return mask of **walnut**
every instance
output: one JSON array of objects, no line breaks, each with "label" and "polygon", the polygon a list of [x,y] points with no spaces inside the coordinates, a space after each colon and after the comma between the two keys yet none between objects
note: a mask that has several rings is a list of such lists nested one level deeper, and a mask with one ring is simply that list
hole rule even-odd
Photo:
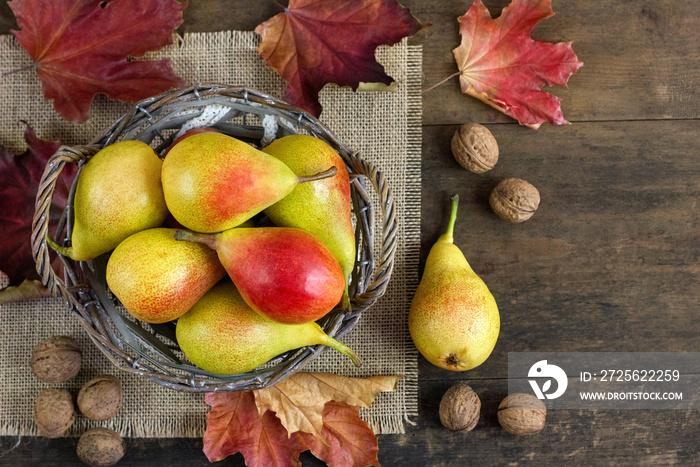
[{"label": "walnut", "polygon": [[509,433],[516,435],[534,435],[543,429],[545,425],[546,415],[546,408],[543,402],[531,394],[521,393],[514,393],[505,398],[498,407],[498,420],[502,427]]},{"label": "walnut", "polygon": [[494,212],[501,218],[507,221],[515,223],[523,222],[533,216],[539,205],[540,201],[540,196],[538,191],[534,186],[523,180],[515,178],[507,178],[498,183],[491,193],[489,200],[491,206]]},{"label": "walnut", "polygon": [[50,388],[42,391],[37,398],[34,408],[34,418],[38,428],[42,435],[48,438],[57,438],[64,434],[74,422],[76,415],[71,394],[65,389]]},{"label": "walnut", "polygon": [[460,383],[449,388],[443,396],[440,403],[439,412],[440,419],[443,425],[449,429],[455,431],[471,431],[476,425],[479,419],[481,406],[480,400],[477,394],[473,391],[471,387],[464,383]]},{"label": "walnut", "polygon": [[80,390],[77,398],[77,402],[80,412],[89,419],[94,420],[105,420],[113,417],[119,410],[122,404],[123,396],[122,388],[119,379],[111,375],[102,375],[88,381]]},{"label": "walnut", "polygon": [[76,376],[80,369],[80,365],[81,353],[76,341],[72,338],[68,336],[54,336],[41,341],[34,347],[31,358],[30,365],[32,373],[44,382],[53,383],[59,383],[64,382]]},{"label": "walnut", "polygon": [[91,466],[100,467],[107,467],[115,464],[125,455],[125,443],[121,436],[116,432],[112,430],[103,428],[97,428],[86,431],[80,438],[77,445],[77,455],[83,462]]},{"label": "walnut", "polygon": [[470,171],[477,173],[482,173],[492,169],[498,161],[499,151],[497,143],[491,132],[484,126],[474,123],[462,125],[453,136],[451,146],[453,155],[459,164]]}]

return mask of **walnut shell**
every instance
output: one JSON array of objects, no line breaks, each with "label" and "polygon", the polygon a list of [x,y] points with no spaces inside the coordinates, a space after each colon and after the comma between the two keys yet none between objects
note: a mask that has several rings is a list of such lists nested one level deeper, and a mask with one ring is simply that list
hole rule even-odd
[{"label": "walnut shell", "polygon": [[119,379],[111,375],[102,375],[88,381],[80,390],[77,399],[78,406],[81,413],[91,420],[105,420],[111,418],[116,415],[122,405],[123,393]]},{"label": "walnut shell", "polygon": [[470,386],[464,383],[460,383],[453,386],[446,391],[441,400],[439,410],[440,419],[443,425],[449,429],[455,431],[470,431],[477,425],[480,415],[481,403],[478,395],[474,392]]},{"label": "walnut shell", "polygon": [[523,180],[515,178],[507,178],[499,182],[490,195],[489,202],[494,212],[501,218],[507,221],[515,223],[523,222],[533,216],[539,205],[540,201],[540,196],[538,191],[534,186]]},{"label": "walnut shell", "polygon": [[44,390],[38,395],[34,409],[34,418],[38,428],[42,435],[48,438],[57,438],[64,434],[74,422],[76,415],[73,400],[71,394],[65,389],[49,388]]},{"label": "walnut shell", "polygon": [[116,432],[112,430],[103,428],[97,428],[86,431],[80,438],[77,445],[77,455],[86,464],[97,467],[107,467],[115,464],[125,455],[125,443],[121,436]]},{"label": "walnut shell", "polygon": [[509,433],[516,435],[533,435],[544,429],[546,418],[546,408],[543,402],[531,394],[521,393],[514,393],[505,398],[498,407],[498,420],[502,427]]},{"label": "walnut shell", "polygon": [[76,376],[80,369],[81,361],[81,353],[77,343],[74,339],[68,336],[54,336],[41,341],[33,348],[30,364],[32,373],[38,378],[45,382],[52,383],[59,383],[67,381]]},{"label": "walnut shell", "polygon": [[498,144],[490,131],[484,126],[474,123],[461,125],[452,138],[451,148],[453,155],[459,164],[470,171],[477,173],[483,173],[493,168],[496,164],[498,160],[499,154]]}]

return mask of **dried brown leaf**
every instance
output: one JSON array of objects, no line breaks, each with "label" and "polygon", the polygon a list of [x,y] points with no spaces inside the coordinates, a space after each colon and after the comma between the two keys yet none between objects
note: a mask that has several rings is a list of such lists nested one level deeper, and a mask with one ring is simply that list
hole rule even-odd
[{"label": "dried brown leaf", "polygon": [[352,378],[326,373],[297,373],[270,388],[254,392],[258,410],[262,415],[267,409],[275,413],[289,433],[300,431],[312,434],[323,439],[323,410],[327,402],[332,401],[342,402],[353,406],[368,407],[380,392],[394,391],[401,376],[379,376],[364,378]]},{"label": "dried brown leaf", "polygon": [[43,286],[41,282],[37,280],[33,280],[25,279],[22,283],[17,286],[11,286],[0,290],[0,305],[35,298],[51,296],[50,290]]}]

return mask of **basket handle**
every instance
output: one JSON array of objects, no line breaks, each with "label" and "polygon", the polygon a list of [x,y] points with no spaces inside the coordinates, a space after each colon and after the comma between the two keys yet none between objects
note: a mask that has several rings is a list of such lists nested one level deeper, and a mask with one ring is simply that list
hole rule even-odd
[{"label": "basket handle", "polygon": [[76,304],[75,298],[69,293],[65,284],[56,274],[51,265],[49,254],[50,248],[47,244],[47,238],[50,219],[50,212],[53,194],[58,177],[66,163],[76,164],[87,159],[96,152],[96,149],[85,146],[78,146],[74,147],[62,146],[48,161],[40,181],[35,202],[35,211],[32,223],[31,248],[36,267],[42,282],[54,296],[62,298],[64,302]]},{"label": "basket handle", "polygon": [[347,161],[354,172],[363,174],[369,180],[380,199],[383,222],[382,229],[382,249],[379,263],[375,271],[374,280],[363,293],[356,295],[355,302],[362,309],[366,309],[377,301],[385,293],[393,269],[397,243],[398,223],[396,217],[396,212],[393,194],[382,172],[378,170],[376,166],[359,158],[358,154],[350,154]]}]

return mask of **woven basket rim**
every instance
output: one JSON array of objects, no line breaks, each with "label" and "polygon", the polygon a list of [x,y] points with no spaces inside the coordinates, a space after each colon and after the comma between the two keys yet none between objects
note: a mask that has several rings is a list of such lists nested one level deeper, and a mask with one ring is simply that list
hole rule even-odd
[{"label": "woven basket rim", "polygon": [[[216,101],[230,104],[230,116],[240,110],[244,125],[232,124],[222,121],[217,125],[231,125],[227,130],[258,136],[262,127],[246,125],[250,115],[272,115],[278,126],[276,135],[303,130],[326,141],[337,150],[345,162],[352,179],[353,212],[362,249],[353,274],[352,313],[344,313],[337,308],[319,322],[330,337],[339,338],[353,328],[363,312],[378,300],[386,290],[393,268],[398,226],[392,193],[384,176],[374,165],[363,160],[358,153],[352,150],[315,117],[281,100],[247,87],[208,83],[170,91],[140,101],[86,146],[63,146],[48,160],[37,194],[31,241],[36,266],[44,284],[70,308],[97,347],[121,370],[140,375],[165,387],[181,391],[202,392],[260,389],[274,385],[295,372],[327,348],[319,345],[289,352],[272,360],[272,370],[265,368],[234,376],[215,375],[201,370],[195,372],[186,365],[173,363],[167,341],[177,343],[166,327],[151,325],[143,326],[119,317],[100,272],[107,261],[102,257],[86,262],[75,262],[61,256],[65,273],[61,279],[51,267],[47,242],[49,210],[55,184],[65,164],[72,163],[80,167],[98,150],[130,135],[138,134],[151,144],[160,139],[156,152],[161,152],[174,138],[174,134],[166,137],[158,126],[178,125],[191,107],[200,110]],[[379,199],[382,218],[379,261],[374,261],[374,209],[367,190],[368,183]],[[80,174],[80,168],[71,191],[70,201],[59,224],[56,241],[64,241],[70,230],[70,216],[75,185]]]}]

